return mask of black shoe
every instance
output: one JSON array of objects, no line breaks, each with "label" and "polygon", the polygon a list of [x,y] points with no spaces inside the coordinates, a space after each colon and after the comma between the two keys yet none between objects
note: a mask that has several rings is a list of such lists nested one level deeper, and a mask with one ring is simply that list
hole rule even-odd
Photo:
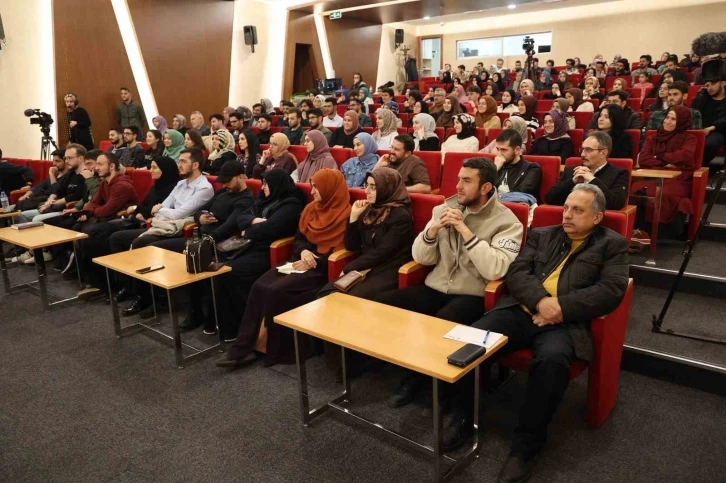
[{"label": "black shoe", "polygon": [[517,455],[510,455],[507,459],[499,475],[499,483],[522,483],[529,479],[532,470],[536,463],[534,459],[527,461],[521,456]]},{"label": "black shoe", "polygon": [[253,362],[257,359],[257,354],[254,352],[252,352],[242,359],[232,359],[226,358],[219,360],[215,363],[217,367],[228,368],[232,369],[242,367],[249,364]]},{"label": "black shoe", "polygon": [[179,327],[181,332],[185,332],[193,330],[203,324],[190,312]]},{"label": "black shoe", "polygon": [[138,296],[133,300],[131,305],[121,311],[123,316],[132,316],[137,314],[144,310],[146,306],[142,298]]},{"label": "black shoe", "polygon": [[417,374],[410,374],[405,376],[396,392],[388,399],[388,407],[397,408],[405,406],[413,401],[417,393],[422,386],[425,378]]},{"label": "black shoe", "polygon": [[133,297],[133,293],[129,290],[125,288],[120,289],[115,296],[117,303],[121,303],[132,298]]},{"label": "black shoe", "polygon": [[443,451],[450,452],[459,448],[465,444],[473,434],[473,416],[470,411],[464,411],[458,408],[453,411],[449,424],[444,429]]}]

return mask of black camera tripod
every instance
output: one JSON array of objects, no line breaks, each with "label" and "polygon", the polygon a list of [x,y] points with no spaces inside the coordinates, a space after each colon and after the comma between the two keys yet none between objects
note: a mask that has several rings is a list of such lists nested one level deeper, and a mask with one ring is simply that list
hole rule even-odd
[{"label": "black camera tripod", "polygon": [[46,160],[50,159],[51,145],[52,145],[54,149],[57,149],[57,145],[54,139],[50,134],[50,128],[41,128],[42,134],[43,134],[41,142],[41,149],[40,160]]}]

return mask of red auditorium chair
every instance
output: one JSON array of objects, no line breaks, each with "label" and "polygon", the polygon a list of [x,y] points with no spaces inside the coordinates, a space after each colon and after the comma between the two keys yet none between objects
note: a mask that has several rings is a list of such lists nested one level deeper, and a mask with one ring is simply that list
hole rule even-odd
[{"label": "red auditorium chair", "polygon": [[298,163],[304,162],[307,157],[308,153],[306,147],[301,145],[290,145],[288,150],[296,159]]},{"label": "red auditorium chair", "polygon": [[151,172],[148,170],[133,170],[130,177],[133,185],[136,192],[137,198],[140,202],[145,198],[150,190],[153,186],[154,182],[151,176]]},{"label": "red auditorium chair", "polygon": [[[692,240],[699,223],[704,209],[706,189],[708,185],[708,167],[702,167],[706,136],[704,130],[688,130],[688,132],[696,136],[697,140],[695,169],[693,173],[691,197],[690,200],[692,208],[692,212],[688,226],[688,239]],[[646,131],[645,140],[655,135],[657,131],[652,130]]]},{"label": "red auditorium chair", "polygon": [[362,127],[362,130],[367,133],[371,135],[375,134],[373,133],[378,129],[375,127]]},{"label": "red auditorium chair", "polygon": [[704,87],[704,85],[691,85],[688,90],[687,105],[688,107],[692,107],[692,104],[701,89],[702,90]]},{"label": "red auditorium chair", "polygon": [[[643,100],[642,109],[644,113],[650,112],[652,115],[652,111],[649,111],[649,107],[654,103],[655,103],[657,99],[653,98],[647,98]],[[690,101],[690,97],[689,95],[689,99]]]},{"label": "red auditorium chair", "polygon": [[353,150],[348,148],[336,148],[334,147],[329,149],[332,156],[335,160],[337,164],[338,168],[339,168],[350,158],[355,156]]},{"label": "red auditorium chair", "polygon": [[635,164],[637,164],[637,160],[640,149],[640,141],[641,131],[638,129],[626,129],[625,131],[631,139],[632,149],[632,159]]},{"label": "red auditorium chair", "polygon": [[580,129],[584,130],[592,119],[594,115],[594,112],[572,112],[567,114],[575,118],[575,125],[576,129]]},{"label": "red auditorium chair", "polygon": [[[570,379],[577,378],[587,367],[588,371],[588,383],[587,418],[590,425],[597,428],[602,426],[616,403],[619,383],[620,367],[632,294],[633,282],[630,278],[625,295],[619,306],[611,314],[592,320],[591,327],[594,354],[592,361],[574,360],[570,368]],[[562,207],[544,205],[535,210],[532,228],[562,224]],[[527,348],[499,358],[499,364],[516,370],[526,372],[533,357],[533,352]],[[624,235],[628,231],[625,215],[619,212],[607,211],[603,220],[602,225]],[[506,291],[506,283],[502,280],[490,282],[486,289],[485,304],[487,308],[492,308]]]},{"label": "red auditorium chair", "polygon": [[503,125],[505,120],[509,118],[511,114],[512,113],[506,112],[498,112],[497,115],[499,117],[502,124]]},{"label": "red auditorium chair", "polygon": [[348,105],[344,104],[337,104],[336,109],[338,115],[342,117],[344,116],[344,115],[349,109]]},{"label": "red auditorium chair", "polygon": [[632,110],[636,112],[640,112],[641,110],[641,104],[642,100],[639,98],[630,98],[625,102],[627,102],[627,106],[631,108]]},{"label": "red auditorium chair", "polygon": [[397,131],[398,135],[402,135],[409,134],[410,129],[406,127],[399,127],[401,128],[397,128]]}]

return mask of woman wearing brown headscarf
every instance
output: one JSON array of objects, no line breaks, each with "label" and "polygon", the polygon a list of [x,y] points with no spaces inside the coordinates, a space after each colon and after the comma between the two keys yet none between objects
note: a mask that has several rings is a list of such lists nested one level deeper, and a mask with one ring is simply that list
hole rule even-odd
[{"label": "woman wearing brown headscarf", "polygon": [[454,95],[448,95],[443,104],[443,109],[436,121],[436,127],[453,127],[454,121],[454,117],[462,112],[457,97]]},{"label": "woman wearing brown headscarf", "polygon": [[289,174],[293,173],[297,167],[297,162],[293,155],[288,150],[290,143],[288,137],[281,133],[273,133],[270,138],[270,147],[263,152],[259,162],[252,168],[252,178],[258,179],[262,179],[262,174],[275,168],[282,169]]},{"label": "woman wearing brown headscarf", "polygon": [[566,92],[565,97],[569,105],[568,111],[587,112],[594,112],[594,107],[592,103],[588,101],[584,101],[583,97],[584,95],[582,90],[578,88],[571,88]]},{"label": "woman wearing brown headscarf", "polygon": [[355,136],[359,133],[363,131],[359,124],[359,116],[355,111],[349,110],[344,115],[343,126],[333,131],[328,144],[332,147],[339,147],[352,149]]},{"label": "woman wearing brown headscarf", "polygon": [[351,210],[348,189],[343,174],[336,170],[322,169],[313,175],[311,182],[313,201],[306,206],[301,215],[293,244],[292,268],[302,273],[283,274],[276,268],[270,269],[255,282],[250,292],[246,309],[240,325],[239,332],[225,359],[217,362],[220,367],[238,367],[257,359],[254,349],[263,320],[267,331],[265,365],[292,364],[296,360],[292,331],[274,323],[275,316],[313,301],[317,293],[328,281],[327,258],[336,248],[343,247],[346,228]]},{"label": "woman wearing brown headscarf", "polygon": [[495,99],[491,96],[486,95],[479,98],[478,105],[475,109],[475,115],[476,127],[486,129],[487,131],[492,128],[501,128],[501,121],[497,114],[497,104]]},{"label": "woman wearing brown headscarf", "polygon": [[337,169],[337,163],[330,153],[327,141],[323,133],[317,130],[310,130],[305,133],[304,142],[304,146],[308,153],[307,158],[297,166],[296,174],[293,174],[293,179],[302,183],[308,183],[314,174],[321,169]]},{"label": "woman wearing brown headscarf", "polygon": [[539,127],[539,122],[536,116],[537,98],[530,95],[528,96],[523,96],[517,101],[518,112],[511,115],[521,117],[527,122],[527,127],[531,132],[533,136]]}]

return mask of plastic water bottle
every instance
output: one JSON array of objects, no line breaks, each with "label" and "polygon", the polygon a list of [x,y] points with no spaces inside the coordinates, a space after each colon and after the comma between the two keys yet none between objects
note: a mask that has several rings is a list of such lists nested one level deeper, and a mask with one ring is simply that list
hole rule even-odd
[{"label": "plastic water bottle", "polygon": [[10,205],[9,200],[5,192],[3,191],[1,192],[0,193],[0,202],[2,206],[2,211],[7,213]]}]

